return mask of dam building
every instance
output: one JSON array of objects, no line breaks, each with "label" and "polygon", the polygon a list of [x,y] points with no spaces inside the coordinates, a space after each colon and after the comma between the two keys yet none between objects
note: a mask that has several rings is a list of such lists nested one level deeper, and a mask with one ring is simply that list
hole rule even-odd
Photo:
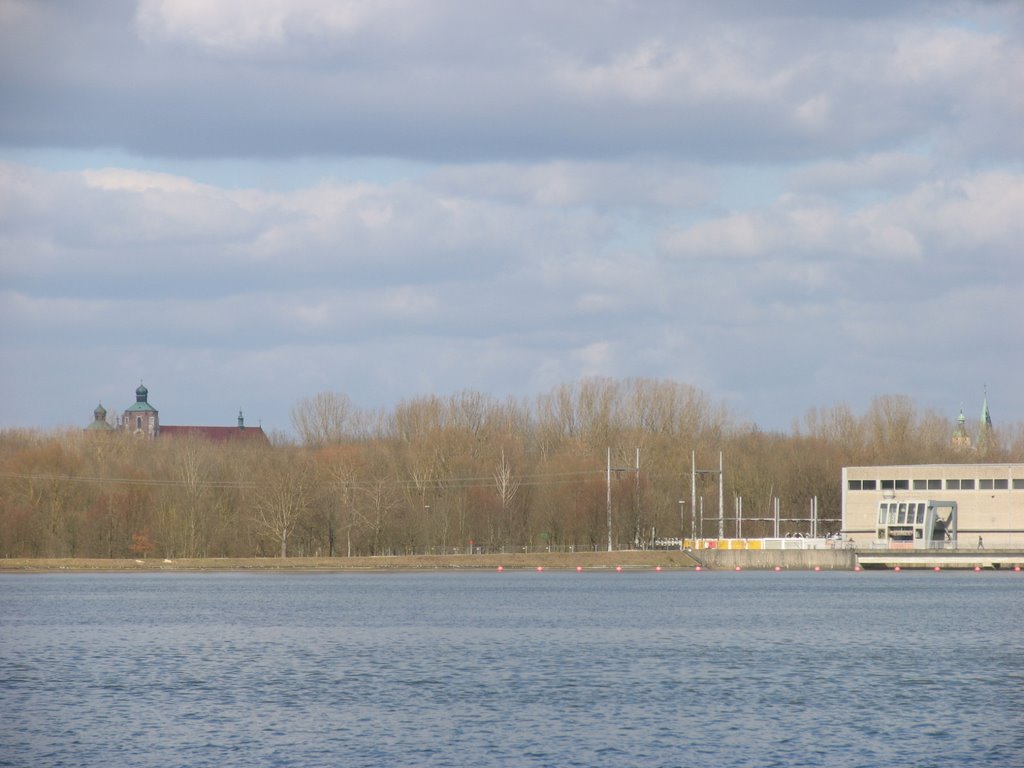
[{"label": "dam building", "polygon": [[846,467],[842,473],[842,536],[858,548],[907,549],[1024,549],[1024,464],[942,464],[892,466]]}]

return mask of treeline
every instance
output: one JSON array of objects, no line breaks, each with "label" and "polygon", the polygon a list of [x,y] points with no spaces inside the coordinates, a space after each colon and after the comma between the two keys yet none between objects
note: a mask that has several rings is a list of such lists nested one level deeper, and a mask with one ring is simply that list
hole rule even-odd
[{"label": "treeline", "polygon": [[[1019,461],[1024,452],[1024,428],[1020,425],[993,432],[981,448],[957,449],[951,445],[952,422],[939,414],[919,411],[907,397],[879,396],[861,416],[842,406],[810,411],[788,434],[767,432],[733,418],[724,406],[692,386],[669,381],[592,379],[558,388],[529,402],[501,401],[477,392],[409,400],[388,411],[360,411],[344,394],[324,393],[297,403],[292,412],[296,440],[277,437],[274,445],[216,444],[190,438],[139,439],[122,433],[96,434],[80,430],[48,434],[19,430],[0,431],[0,557],[191,557],[301,555],[333,556],[465,551],[471,545],[488,550],[607,548],[609,497],[614,548],[643,547],[696,530],[718,535],[718,454],[724,456],[725,533],[734,536],[736,500],[742,498],[744,536],[771,535],[774,499],[782,507],[783,533],[807,533],[810,501],[817,498],[820,532],[839,531],[841,467],[872,464]],[[699,470],[696,511],[691,501],[691,453]]]}]

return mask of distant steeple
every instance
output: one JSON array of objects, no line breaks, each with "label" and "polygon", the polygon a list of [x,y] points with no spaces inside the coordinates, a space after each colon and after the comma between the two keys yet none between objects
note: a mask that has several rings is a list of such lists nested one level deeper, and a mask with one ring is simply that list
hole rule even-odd
[{"label": "distant steeple", "polygon": [[966,449],[971,447],[971,438],[967,430],[966,423],[966,418],[964,414],[962,404],[954,431],[951,440],[953,447],[960,449]]},{"label": "distant steeple", "polygon": [[987,400],[987,387],[985,387],[981,415],[978,439],[978,444],[979,450],[987,447],[988,441],[993,427]]},{"label": "distant steeple", "polygon": [[94,421],[87,427],[87,431],[110,431],[112,428],[107,421],[107,410],[100,403],[94,411]]},{"label": "distant steeple", "polygon": [[159,431],[159,420],[158,411],[148,401],[148,389],[141,382],[136,391],[136,402],[126,409],[122,418],[122,429],[137,435],[142,435],[152,438],[158,437]]}]

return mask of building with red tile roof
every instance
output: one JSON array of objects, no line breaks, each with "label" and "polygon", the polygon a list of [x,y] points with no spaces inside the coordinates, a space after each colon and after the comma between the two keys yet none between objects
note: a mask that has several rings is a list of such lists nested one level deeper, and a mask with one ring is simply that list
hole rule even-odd
[{"label": "building with red tile roof", "polygon": [[109,424],[106,420],[106,410],[100,404],[94,412],[94,421],[87,427],[87,431],[110,431],[117,430],[130,432],[141,437],[193,437],[218,443],[231,442],[241,440],[270,443],[261,426],[249,427],[245,426],[243,412],[239,411],[236,427],[183,425],[160,425],[159,412],[148,400],[148,390],[141,382],[136,391],[136,402],[125,410],[116,426]]}]

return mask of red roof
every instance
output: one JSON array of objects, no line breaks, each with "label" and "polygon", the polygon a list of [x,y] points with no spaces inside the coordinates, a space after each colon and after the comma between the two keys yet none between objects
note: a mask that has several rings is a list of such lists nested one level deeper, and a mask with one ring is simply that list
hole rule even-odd
[{"label": "red roof", "polygon": [[160,436],[185,437],[192,436],[213,442],[225,442],[239,440],[260,440],[264,442],[270,442],[261,427],[243,427],[185,426],[161,425],[159,429]]}]

